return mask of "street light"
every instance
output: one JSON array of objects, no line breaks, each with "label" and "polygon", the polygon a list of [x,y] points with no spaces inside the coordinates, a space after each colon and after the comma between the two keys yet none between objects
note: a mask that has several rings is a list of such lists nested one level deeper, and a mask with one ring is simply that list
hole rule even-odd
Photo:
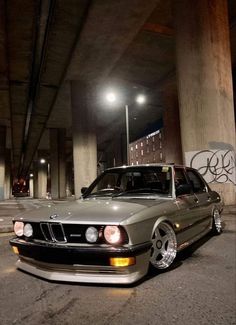
[{"label": "street light", "polygon": [[[127,160],[127,164],[128,166],[130,162],[129,157],[129,108],[128,104],[125,104],[125,109],[126,127],[126,146]],[[113,103],[117,101],[117,95],[113,92],[112,91],[108,93],[105,95],[106,99],[109,103]],[[146,97],[142,94],[138,94],[135,100],[138,104],[144,104],[146,101]]]}]

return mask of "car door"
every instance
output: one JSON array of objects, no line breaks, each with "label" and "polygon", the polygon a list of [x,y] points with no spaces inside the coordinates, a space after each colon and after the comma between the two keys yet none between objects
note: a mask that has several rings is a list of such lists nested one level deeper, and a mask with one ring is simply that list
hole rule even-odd
[{"label": "car door", "polygon": [[194,237],[198,235],[198,230],[196,225],[198,221],[198,199],[193,192],[190,182],[187,176],[184,168],[180,167],[174,167],[174,179],[176,195],[176,204],[178,208],[176,212],[176,222],[178,226],[177,234],[179,244],[183,243],[187,243]]},{"label": "car door", "polygon": [[211,224],[212,212],[212,207],[211,197],[208,191],[208,189],[207,185],[197,171],[191,168],[186,168],[186,170],[187,176],[192,186],[193,191],[196,198],[198,218],[197,223],[198,221],[198,226],[199,232],[202,232],[209,228]]}]

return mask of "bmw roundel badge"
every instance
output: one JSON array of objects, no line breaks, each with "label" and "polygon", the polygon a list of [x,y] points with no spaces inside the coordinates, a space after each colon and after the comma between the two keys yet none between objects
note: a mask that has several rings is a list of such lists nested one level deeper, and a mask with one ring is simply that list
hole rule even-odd
[{"label": "bmw roundel badge", "polygon": [[54,219],[53,220],[59,217],[57,214],[54,214],[50,216],[50,219]]}]

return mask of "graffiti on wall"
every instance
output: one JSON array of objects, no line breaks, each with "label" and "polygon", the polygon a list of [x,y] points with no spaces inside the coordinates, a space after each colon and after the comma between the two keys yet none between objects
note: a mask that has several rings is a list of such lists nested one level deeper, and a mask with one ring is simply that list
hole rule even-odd
[{"label": "graffiti on wall", "polygon": [[193,151],[185,153],[186,162],[187,166],[193,167],[198,170],[208,183],[232,183],[236,186],[236,162],[235,155],[234,151],[230,150],[204,150],[200,151]]}]

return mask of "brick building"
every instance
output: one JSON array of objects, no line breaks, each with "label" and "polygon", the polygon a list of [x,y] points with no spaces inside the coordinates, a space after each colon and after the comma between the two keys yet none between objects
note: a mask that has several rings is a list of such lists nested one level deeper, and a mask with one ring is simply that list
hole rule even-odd
[{"label": "brick building", "polygon": [[163,145],[163,129],[160,129],[148,135],[133,142],[129,145],[130,153],[130,164],[132,165],[141,164],[156,163],[165,161]]}]

